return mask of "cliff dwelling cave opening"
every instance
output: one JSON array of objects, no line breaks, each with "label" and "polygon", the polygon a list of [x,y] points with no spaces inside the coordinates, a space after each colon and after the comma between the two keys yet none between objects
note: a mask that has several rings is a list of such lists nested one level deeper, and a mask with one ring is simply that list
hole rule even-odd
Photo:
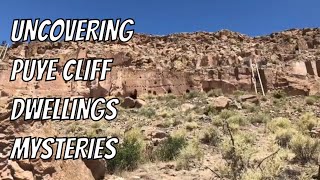
[{"label": "cliff dwelling cave opening", "polygon": [[239,70],[237,66],[234,70],[234,73],[237,81],[238,80],[239,81],[240,80],[239,75]]},{"label": "cliff dwelling cave opening", "polygon": [[311,75],[315,75],[314,71],[313,70],[312,63],[310,61],[306,61],[305,64],[307,72],[307,73]]},{"label": "cliff dwelling cave opening", "polygon": [[[264,69],[260,69],[258,70],[260,75],[261,81],[264,91],[265,92],[269,91],[268,90],[267,83],[267,79],[265,74]],[[254,79],[255,77],[257,87],[259,92],[262,91],[259,79],[258,73],[256,73],[258,72],[254,73]],[[252,84],[252,88],[254,88],[253,85],[253,81]]]},{"label": "cliff dwelling cave opening", "polygon": [[133,92],[129,94],[129,98],[130,97],[134,99],[137,99],[138,94],[136,89],[135,88]]},{"label": "cliff dwelling cave opening", "polygon": [[316,66],[318,77],[320,77],[320,60],[317,60],[316,62]]}]

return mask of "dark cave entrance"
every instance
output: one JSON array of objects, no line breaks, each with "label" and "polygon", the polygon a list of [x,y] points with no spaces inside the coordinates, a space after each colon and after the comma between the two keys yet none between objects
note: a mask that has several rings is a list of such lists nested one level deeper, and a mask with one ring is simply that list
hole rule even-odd
[{"label": "dark cave entrance", "polygon": [[309,75],[315,75],[314,71],[313,70],[312,65],[310,61],[306,61],[305,64],[307,72]]},{"label": "dark cave entrance", "polygon": [[138,93],[137,95],[137,91],[136,88],[132,94],[131,92],[129,96],[134,99],[137,99]]},{"label": "dark cave entrance", "polygon": [[316,66],[318,77],[320,77],[320,60],[316,61]]}]

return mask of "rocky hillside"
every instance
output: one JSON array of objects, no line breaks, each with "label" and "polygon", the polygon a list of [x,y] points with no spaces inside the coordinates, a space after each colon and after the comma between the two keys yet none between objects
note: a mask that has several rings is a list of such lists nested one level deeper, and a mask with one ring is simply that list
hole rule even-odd
[{"label": "rocky hillside", "polygon": [[[318,167],[320,123],[320,96],[320,28],[315,29],[295,29],[260,37],[252,37],[225,30],[214,33],[200,32],[157,36],[137,34],[128,43],[112,42],[95,42],[67,43],[33,42],[29,44],[13,44],[0,64],[0,179],[160,179],[310,179],[316,177]],[[28,122],[20,121],[10,122],[11,102],[14,97],[49,97],[82,97],[119,96],[123,102],[117,119],[112,122],[64,121]],[[109,162],[76,160],[60,161],[50,160],[8,161],[8,154],[14,138],[21,136],[84,136],[95,137],[115,135],[122,139],[119,148],[119,157]],[[83,82],[79,81],[65,82],[58,72],[56,81],[45,82],[39,81],[23,82],[19,76],[15,82],[9,82],[12,61],[17,58],[61,58],[58,66],[59,72],[65,62],[70,59],[114,58],[113,68],[106,81]],[[252,72],[250,61],[257,64],[258,70]],[[255,94],[253,79],[257,81],[258,95]],[[262,88],[266,91],[266,96],[262,96]],[[259,74],[262,82],[257,79]]]}]

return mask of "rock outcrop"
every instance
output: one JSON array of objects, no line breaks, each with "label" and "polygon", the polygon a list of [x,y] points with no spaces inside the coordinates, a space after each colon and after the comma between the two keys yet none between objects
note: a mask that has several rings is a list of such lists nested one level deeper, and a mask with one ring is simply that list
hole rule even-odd
[{"label": "rock outcrop", "polygon": [[[164,36],[154,36],[138,34],[128,43],[112,42],[83,42],[79,43],[71,42],[45,42],[19,43],[13,44],[9,49],[5,57],[0,63],[0,179],[63,179],[101,179],[105,172],[100,161],[86,161],[78,160],[45,162],[41,160],[19,161],[8,161],[8,154],[14,137],[35,135],[47,137],[57,135],[50,127],[50,123],[41,124],[41,131],[39,127],[41,122],[24,121],[10,122],[10,105],[12,97],[88,97],[121,96],[126,97],[122,105],[127,108],[142,107],[146,103],[138,98],[143,94],[175,94],[180,95],[194,91],[208,91],[220,89],[226,94],[238,90],[254,92],[252,79],[257,78],[258,73],[251,70],[250,61],[257,62],[261,79],[258,83],[267,91],[280,88],[292,95],[311,95],[320,93],[320,29],[315,29],[294,29],[259,37],[249,37],[245,35],[225,30],[214,33],[199,32],[195,33],[175,34]],[[60,73],[65,62],[70,59],[93,59],[95,58],[113,58],[112,71],[104,81],[92,81],[88,82],[76,81],[65,82]],[[15,58],[29,59],[33,58],[40,59],[59,58],[57,81],[37,81],[23,82],[20,75],[16,81],[10,81],[12,63]],[[216,108],[221,109],[227,108],[231,102],[228,98],[221,96],[215,98],[212,103]],[[149,135],[155,143],[168,137],[166,132],[153,130]],[[254,95],[240,97],[242,101],[256,103],[260,100]],[[183,110],[193,109],[192,105],[184,104]],[[313,134],[319,134],[316,128]],[[99,172],[92,174],[93,170]]]},{"label": "rock outcrop", "polygon": [[[320,60],[320,29],[293,29],[265,36],[252,38],[245,35],[225,30],[214,33],[199,32],[195,33],[175,34],[164,36],[155,36],[136,34],[132,40],[127,43],[111,42],[100,43],[96,42],[83,42],[79,43],[71,42],[57,42],[53,43],[47,42],[33,42],[29,44],[14,44],[8,51],[5,59],[0,64],[0,90],[2,96],[41,95],[61,96],[65,95],[72,96],[95,96],[118,95],[135,97],[144,94],[162,94],[166,93],[183,94],[195,90],[209,91],[220,87],[226,94],[238,90],[253,91],[252,74],[258,76],[256,72],[252,73],[249,64],[249,60],[257,61],[259,67],[262,83],[266,92],[275,88],[282,88],[290,94],[314,94],[319,92]],[[24,83],[20,78],[13,82],[9,82],[12,61],[17,58],[60,58],[58,70],[60,70],[65,62],[70,59],[91,59],[98,58],[114,58],[113,68],[106,81],[95,82],[65,82],[58,72],[56,81],[44,82],[45,81]]]}]

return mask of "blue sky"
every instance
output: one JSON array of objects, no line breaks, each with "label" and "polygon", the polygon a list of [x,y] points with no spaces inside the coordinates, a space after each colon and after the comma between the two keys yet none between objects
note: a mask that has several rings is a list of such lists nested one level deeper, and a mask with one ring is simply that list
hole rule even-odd
[{"label": "blue sky", "polygon": [[50,19],[65,18],[91,18],[99,19],[122,18],[133,18],[137,24],[134,27],[136,32],[161,35],[180,32],[207,31],[217,31],[223,29],[228,29],[246,34],[252,36],[269,34],[273,32],[294,28],[313,27],[320,27],[320,0],[218,0],[161,0],[157,1],[153,0],[122,0],[118,1],[114,0],[93,0],[89,1],[85,0],[58,0],[50,1],[33,0],[27,1],[23,0],[2,1],[0,8],[0,40],[10,40],[11,28],[13,19],[17,19],[21,18],[25,19],[30,18]]}]

